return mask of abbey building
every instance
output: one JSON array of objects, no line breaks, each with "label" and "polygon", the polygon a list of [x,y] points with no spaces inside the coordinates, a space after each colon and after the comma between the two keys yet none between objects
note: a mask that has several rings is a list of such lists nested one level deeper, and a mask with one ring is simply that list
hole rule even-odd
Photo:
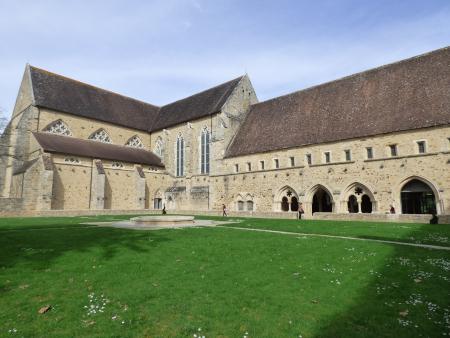
[{"label": "abbey building", "polygon": [[97,210],[137,211],[161,209],[196,212],[220,212],[224,203],[231,213],[261,215],[296,215],[301,202],[307,218],[315,216],[345,218],[355,214],[375,219],[395,210],[395,215],[450,214],[450,47],[429,53],[259,103],[250,80],[246,75],[161,107],[127,97],[27,65],[10,122],[0,140],[0,214],[30,214],[55,210],[78,211]]}]

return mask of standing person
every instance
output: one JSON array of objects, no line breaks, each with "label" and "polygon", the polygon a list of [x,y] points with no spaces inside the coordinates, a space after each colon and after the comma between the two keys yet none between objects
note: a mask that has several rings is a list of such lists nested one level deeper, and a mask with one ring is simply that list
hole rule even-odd
[{"label": "standing person", "polygon": [[166,213],[166,209],[165,204],[163,205],[162,214],[165,215]]},{"label": "standing person", "polygon": [[395,214],[395,209],[393,205],[391,203],[390,208],[390,214]]},{"label": "standing person", "polygon": [[301,202],[299,205],[298,214],[298,218],[301,219],[302,219],[302,214],[306,213],[305,212],[303,208],[303,206]]},{"label": "standing person", "polygon": [[227,209],[225,204],[224,203],[222,208],[223,210],[223,217],[227,217]]}]

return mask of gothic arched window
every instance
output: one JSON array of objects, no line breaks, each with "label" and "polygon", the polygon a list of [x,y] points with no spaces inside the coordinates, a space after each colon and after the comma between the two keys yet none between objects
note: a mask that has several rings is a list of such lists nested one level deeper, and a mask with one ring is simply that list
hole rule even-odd
[{"label": "gothic arched window", "polygon": [[180,134],[177,138],[176,145],[176,176],[183,176],[184,174],[184,140],[183,138]]},{"label": "gothic arched window", "polygon": [[201,149],[200,153],[201,159],[201,173],[204,174],[209,174],[210,168],[210,134],[209,130],[205,127],[202,131],[201,136]]},{"label": "gothic arched window", "polygon": [[163,142],[161,137],[158,137],[155,143],[155,147],[154,150],[155,154],[159,156],[161,158],[163,158],[164,152]]},{"label": "gothic arched window", "polygon": [[71,136],[72,135],[67,125],[61,120],[57,120],[49,124],[43,131],[55,134],[63,135],[67,136]]},{"label": "gothic arched window", "polygon": [[112,143],[112,141],[110,137],[104,129],[100,129],[90,135],[89,138],[91,140],[98,141],[104,143]]},{"label": "gothic arched window", "polygon": [[137,148],[143,148],[144,146],[140,138],[136,135],[135,135],[127,141],[126,146]]}]

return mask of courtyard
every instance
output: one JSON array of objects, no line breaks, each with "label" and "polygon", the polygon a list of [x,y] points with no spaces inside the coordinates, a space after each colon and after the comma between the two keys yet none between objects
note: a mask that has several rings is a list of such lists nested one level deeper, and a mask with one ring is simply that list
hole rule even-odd
[{"label": "courtyard", "polygon": [[[90,222],[112,222],[129,219],[129,215],[119,216],[32,218],[0,218],[0,337],[312,337],[437,337],[450,336],[450,225],[287,220],[246,218],[227,218],[231,223],[213,227],[199,227],[142,231],[85,225]],[[202,217],[198,219],[225,220],[220,217]],[[40,314],[38,310],[50,305],[47,312]]]}]

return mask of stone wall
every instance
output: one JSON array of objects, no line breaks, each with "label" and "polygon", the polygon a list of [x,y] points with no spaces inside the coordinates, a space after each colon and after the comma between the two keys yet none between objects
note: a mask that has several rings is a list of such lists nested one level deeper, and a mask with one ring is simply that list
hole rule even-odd
[{"label": "stone wall", "polygon": [[[92,159],[69,156],[57,155],[53,155],[54,171],[53,183],[52,200],[51,208],[56,209],[77,210],[90,208],[90,194],[91,186],[92,164]],[[69,163],[64,161],[67,159],[74,159],[79,161],[79,163]]]},{"label": "stone wall", "polygon": [[[218,205],[223,203],[237,210],[236,197],[251,195],[258,210],[279,210],[281,195],[287,188],[304,203],[307,213],[311,213],[312,198],[319,186],[327,191],[332,199],[334,212],[346,212],[350,186],[359,182],[375,199],[375,212],[384,213],[388,211],[392,203],[399,213],[401,209],[400,194],[402,186],[413,178],[421,179],[431,186],[438,199],[441,214],[450,213],[450,144],[448,140],[450,133],[450,127],[441,127],[372,137],[358,140],[352,140],[320,145],[315,145],[227,159],[224,161],[230,174],[215,178]],[[398,144],[399,153],[397,157],[387,157],[386,150],[389,144]],[[416,140],[427,140],[427,153],[418,155]],[[330,163],[323,163],[322,154],[328,150],[332,155]],[[366,147],[373,147],[374,159],[366,159]],[[351,161],[345,161],[344,152],[348,148],[352,153]],[[313,161],[311,165],[306,164],[306,154],[312,154]],[[279,169],[275,168],[275,158],[279,163]],[[265,162],[265,169],[261,170],[261,161]],[[251,171],[247,171],[247,163],[251,163]],[[294,158],[294,166],[291,166],[291,157]],[[235,172],[236,163],[239,167],[239,172]]]},{"label": "stone wall", "polygon": [[39,123],[38,130],[43,131],[52,123],[59,120],[63,121],[69,129],[73,137],[84,139],[88,139],[90,135],[98,130],[103,129],[107,132],[111,139],[113,144],[120,145],[125,145],[128,140],[134,136],[138,136],[141,140],[145,149],[150,150],[150,133],[116,125],[109,123],[94,120],[74,115],[42,108],[40,108]]},{"label": "stone wall", "polygon": [[[429,224],[432,219],[432,215],[423,215],[401,214],[375,214],[353,213],[352,214],[346,213],[324,213],[318,212],[313,215],[310,219],[319,220],[333,220],[356,221],[386,222],[416,223],[420,223]],[[442,222],[446,222],[446,218],[442,218]]]}]

